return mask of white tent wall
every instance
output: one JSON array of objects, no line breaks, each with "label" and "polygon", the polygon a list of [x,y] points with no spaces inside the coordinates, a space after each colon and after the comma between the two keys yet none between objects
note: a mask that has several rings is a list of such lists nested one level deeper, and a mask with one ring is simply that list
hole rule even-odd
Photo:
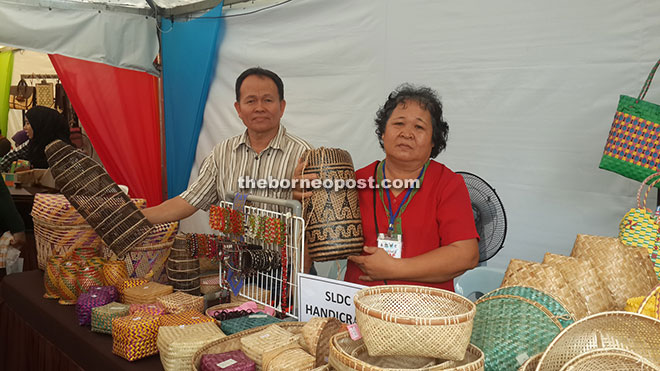
[{"label": "white tent wall", "polygon": [[[597,168],[620,94],[637,95],[652,65],[660,56],[660,2],[649,0],[625,0],[613,2],[517,0],[452,2],[448,1],[318,0],[295,0],[280,6],[250,15],[226,18],[226,32],[219,53],[216,77],[212,84],[191,179],[195,179],[202,161],[216,143],[245,129],[234,111],[234,80],[243,69],[257,65],[276,71],[284,80],[287,105],[283,120],[287,129],[316,146],[339,147],[349,150],[357,168],[384,157],[374,133],[373,117],[391,90],[404,81],[431,86],[439,92],[450,129],[447,150],[435,158],[452,169],[473,172],[492,184],[502,200],[508,217],[508,233],[504,249],[487,265],[504,268],[512,257],[540,261],[546,251],[569,255],[577,233],[616,236],[621,217],[635,203],[634,196],[640,183]],[[182,224],[184,231],[209,231],[207,215],[200,212]],[[660,87],[652,86],[646,100],[660,102]],[[229,9],[227,16],[244,12],[240,9]]]},{"label": "white tent wall", "polygon": [[[17,85],[20,80],[22,74],[57,74],[47,54],[25,50],[14,50],[14,57],[12,79],[11,85]],[[11,109],[9,111],[7,136],[10,138],[19,130],[23,130],[22,111]],[[28,83],[33,86],[40,81],[34,80]]]}]

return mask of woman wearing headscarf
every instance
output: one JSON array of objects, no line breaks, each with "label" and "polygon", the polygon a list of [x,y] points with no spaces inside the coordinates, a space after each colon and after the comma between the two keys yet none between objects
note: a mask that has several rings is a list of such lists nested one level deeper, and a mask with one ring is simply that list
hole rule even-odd
[{"label": "woman wearing headscarf", "polygon": [[44,150],[46,146],[53,141],[58,139],[70,144],[70,133],[68,124],[64,116],[54,109],[42,106],[36,106],[27,111],[26,116],[26,122],[24,129],[28,136],[29,140],[10,152],[0,160],[0,171],[5,172],[9,171],[12,163],[17,160],[28,160],[33,168],[40,168],[44,169],[49,167]]}]

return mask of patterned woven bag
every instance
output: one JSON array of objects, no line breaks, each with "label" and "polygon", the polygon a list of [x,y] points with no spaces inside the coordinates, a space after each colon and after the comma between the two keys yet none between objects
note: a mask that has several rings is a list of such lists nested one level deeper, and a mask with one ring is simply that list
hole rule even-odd
[{"label": "patterned woven bag", "polygon": [[97,294],[102,293],[109,296],[112,302],[113,301],[117,301],[119,298],[119,294],[117,288],[113,286],[93,286],[89,288],[88,292],[91,293],[95,293]]},{"label": "patterned woven bag", "polygon": [[103,267],[103,279],[106,285],[110,285],[119,288],[120,285],[129,278],[126,265],[124,261],[119,261],[115,260],[106,262]]},{"label": "patterned woven bag", "polygon": [[105,305],[113,301],[112,300],[111,296],[105,292],[91,293],[83,293],[79,296],[75,307],[75,311],[77,316],[79,325],[83,326],[86,325],[90,325],[91,321],[91,313],[93,308]]},{"label": "patterned woven bag", "polygon": [[645,97],[655,73],[660,63],[660,59],[652,69],[637,98],[621,95],[599,167],[603,169],[612,171],[629,178],[641,181],[652,173],[660,171],[660,159],[658,155],[660,151],[657,142],[660,135],[660,106],[643,100]]},{"label": "patterned woven bag", "polygon": [[113,353],[129,361],[132,361],[150,356],[158,352],[157,345],[157,339],[159,323],[159,319],[155,316],[151,316],[140,313],[112,319]]},{"label": "patterned woven bag", "polygon": [[174,314],[167,314],[160,317],[160,326],[176,326],[197,324],[202,323],[211,322],[215,323],[214,319],[194,310],[190,310]]},{"label": "patterned woven bag", "polygon": [[101,306],[93,308],[91,318],[91,331],[96,332],[110,334],[112,333],[112,322],[113,318],[123,317],[129,314],[129,307],[130,306],[115,302],[111,302],[111,303]]},{"label": "patterned woven bag", "polygon": [[54,256],[49,258],[46,267],[46,271],[44,274],[44,284],[46,291],[43,296],[44,298],[51,299],[59,299],[60,296],[59,291],[59,266],[65,258],[58,256]]},{"label": "patterned woven bag", "polygon": [[85,265],[81,261],[80,268],[77,273],[77,279],[80,287],[81,293],[87,292],[91,287],[98,286],[103,286],[103,280],[102,269],[97,266],[91,265]]},{"label": "patterned woven bag", "polygon": [[[660,225],[657,215],[646,207],[647,199],[650,189],[660,182],[660,172],[651,175],[644,179],[637,193],[637,207],[632,209],[625,214],[619,225],[619,238],[621,242],[627,245],[637,247],[643,247],[647,249],[651,260],[653,262],[656,275],[660,278],[660,258],[659,254],[660,244],[660,235],[659,231]],[[652,183],[646,184],[654,178],[656,178]],[[642,197],[642,190],[646,190],[645,191]]]},{"label": "patterned woven bag", "polygon": [[156,303],[151,303],[149,304],[130,304],[129,312],[130,314],[139,313],[147,314],[155,316],[159,316],[166,313],[166,308],[161,305],[162,304]]},{"label": "patterned woven bag", "polygon": [[61,263],[59,267],[58,282],[60,297],[58,303],[62,305],[75,305],[80,292],[80,286],[77,278],[77,274],[79,267],[76,263],[69,261]]},{"label": "patterned woven bag", "polygon": [[200,296],[195,296],[182,292],[173,292],[175,293],[156,298],[157,302],[161,304],[171,313],[178,313],[190,310],[196,311],[200,313],[204,311],[204,298]]}]

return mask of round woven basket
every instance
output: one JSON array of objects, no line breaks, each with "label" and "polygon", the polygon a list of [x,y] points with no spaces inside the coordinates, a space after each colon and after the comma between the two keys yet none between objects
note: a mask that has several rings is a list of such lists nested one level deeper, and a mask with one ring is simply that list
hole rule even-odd
[{"label": "round woven basket", "polygon": [[80,247],[86,247],[95,249],[99,249],[102,245],[102,241],[98,234],[87,224],[64,226],[34,219],[34,226],[35,242],[37,253],[37,262],[40,269],[44,270],[48,259],[52,256],[67,256],[72,254],[73,250]]},{"label": "round woven basket", "polygon": [[354,297],[356,319],[370,355],[374,356],[397,355],[418,356],[454,360],[460,360],[464,357],[469,341],[476,309],[475,304],[462,296],[446,290],[419,286],[397,285],[362,288]]},{"label": "round woven basket", "polygon": [[[85,220],[69,202],[63,194],[57,194],[37,193],[35,195],[31,215],[35,220],[56,225],[65,226],[69,226],[87,224]],[[146,205],[146,199],[138,198],[133,198],[132,200],[138,208],[143,209]]]},{"label": "round woven basket", "polygon": [[306,352],[296,344],[296,346],[278,351],[267,360],[264,360],[264,370],[273,371],[306,370],[310,370],[315,367],[315,357]]},{"label": "round woven basket", "polygon": [[49,258],[46,266],[46,270],[44,276],[44,284],[46,292],[44,293],[43,297],[49,299],[57,299],[60,297],[59,288],[59,266],[64,260],[64,258],[60,256],[54,256]]},{"label": "round woven basket", "polygon": [[519,371],[536,371],[538,364],[543,353],[539,353],[527,359],[521,366],[518,370]]},{"label": "round woven basket", "polygon": [[539,303],[523,297],[510,295],[497,295],[479,299],[476,303],[477,310],[471,339],[471,343],[478,347],[484,352],[486,369],[495,370],[514,370],[520,367],[523,360],[518,359],[521,354],[533,355],[544,351],[549,343],[558,335],[563,327],[559,321],[558,316]]},{"label": "round woven basket", "polygon": [[[363,247],[363,235],[357,188],[346,188],[338,190],[326,188],[312,189],[312,196],[307,200],[303,199],[303,214],[306,222],[305,235],[306,248],[312,260],[317,261],[325,261],[343,259],[351,255],[359,255]],[[302,156],[307,162],[302,174],[317,174],[320,180],[328,179],[355,180],[355,174],[352,159],[348,152],[341,149],[320,147],[316,149],[305,151]]]},{"label": "round woven basket", "polygon": [[[211,354],[222,353],[241,349],[241,344],[240,339],[245,336],[258,332],[269,326],[263,326],[243,331],[239,333],[231,335],[221,339],[216,340],[200,348],[193,356],[193,370],[198,371],[200,368],[200,362],[203,354]],[[279,326],[294,334],[299,334],[305,324],[301,322],[282,322],[277,324]]]},{"label": "round woven basket", "polygon": [[597,349],[586,352],[573,358],[562,367],[560,371],[589,371],[593,370],[606,371],[655,371],[660,370],[660,368],[637,354],[633,352],[621,349],[609,348],[611,349]]},{"label": "round woven basket", "polygon": [[329,365],[334,369],[340,371],[351,371],[358,370],[362,371],[425,370],[436,370],[475,371],[484,369],[484,355],[477,347],[470,344],[462,360],[458,361],[442,360],[427,357],[407,356],[370,356],[363,340],[353,341],[345,330],[333,336],[329,343]]},{"label": "round woven basket", "polygon": [[329,352],[329,340],[341,329],[341,322],[335,318],[330,318],[314,317],[309,320],[302,330],[302,337],[304,341],[304,346],[305,350],[315,357],[315,366],[318,367],[326,363]]},{"label": "round woven basket", "polygon": [[558,371],[572,359],[588,351],[605,348],[611,348],[627,350],[635,353],[656,365],[660,365],[660,320],[634,313],[614,311],[616,312],[605,312],[593,315],[576,322],[562,331],[549,345],[540,359],[538,369],[546,371]]}]

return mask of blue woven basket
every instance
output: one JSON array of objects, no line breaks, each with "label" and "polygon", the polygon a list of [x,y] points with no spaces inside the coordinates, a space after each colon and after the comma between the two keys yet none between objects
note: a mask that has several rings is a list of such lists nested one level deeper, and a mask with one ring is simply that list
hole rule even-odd
[{"label": "blue woven basket", "polygon": [[220,323],[221,330],[227,335],[234,334],[249,329],[270,324],[282,322],[281,320],[264,313],[256,313],[241,317],[222,321]]}]

